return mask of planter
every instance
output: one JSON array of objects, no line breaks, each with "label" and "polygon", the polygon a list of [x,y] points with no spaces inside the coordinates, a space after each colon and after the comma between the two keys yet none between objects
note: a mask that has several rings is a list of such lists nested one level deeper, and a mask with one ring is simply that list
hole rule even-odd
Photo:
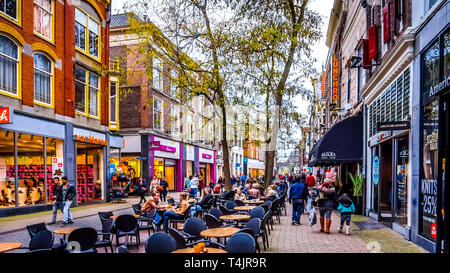
[{"label": "planter", "polygon": [[363,213],[363,197],[361,196],[357,197],[352,197],[352,200],[354,204],[355,208],[355,214],[362,215]]}]

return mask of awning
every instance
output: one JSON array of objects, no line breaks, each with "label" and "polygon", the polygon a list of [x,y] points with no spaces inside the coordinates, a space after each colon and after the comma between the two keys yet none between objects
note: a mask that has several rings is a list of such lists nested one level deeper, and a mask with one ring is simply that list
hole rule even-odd
[{"label": "awning", "polygon": [[362,161],[363,150],[363,119],[362,115],[347,118],[333,125],[327,133],[315,144],[310,153],[308,167],[316,166],[336,165],[343,163],[353,163]]}]

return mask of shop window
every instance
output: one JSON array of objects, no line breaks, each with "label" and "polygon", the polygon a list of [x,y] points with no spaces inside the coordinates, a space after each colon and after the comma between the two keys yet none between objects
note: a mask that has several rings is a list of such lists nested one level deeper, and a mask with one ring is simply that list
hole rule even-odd
[{"label": "shop window", "polygon": [[162,83],[161,85],[162,79],[162,63],[158,58],[154,58],[153,61],[153,88],[157,90],[162,90]]},{"label": "shop window", "polygon": [[423,90],[429,90],[433,86],[439,84],[439,80],[440,72],[439,74],[440,60],[440,48],[438,40],[427,50],[423,56],[423,64],[424,68],[423,75]]},{"label": "shop window", "polygon": [[163,130],[162,127],[162,101],[155,99],[153,105],[154,105],[153,110],[153,128],[157,130]]},{"label": "shop window", "polygon": [[61,179],[64,175],[64,141],[52,138],[46,138],[46,150],[47,172],[47,189],[48,203],[52,203],[54,196],[55,178]]},{"label": "shop window", "polygon": [[118,103],[117,96],[117,82],[110,82],[110,122],[113,123],[117,123],[117,107]]},{"label": "shop window", "polygon": [[100,30],[100,23],[84,12],[76,7],[75,12],[75,46],[83,52],[87,53],[95,58],[99,58]]},{"label": "shop window", "polygon": [[45,175],[47,174],[47,170],[45,170],[44,159],[44,137],[19,133],[18,132],[17,141],[17,161],[19,185],[18,188],[18,206],[24,206],[40,204],[45,204]]},{"label": "shop window", "polygon": [[5,36],[0,35],[0,67],[2,68],[0,72],[0,91],[6,92],[7,94],[18,95],[18,81],[19,59],[19,48],[17,44],[10,39]]},{"label": "shop window", "polygon": [[450,32],[447,32],[444,36],[444,76],[446,77],[450,76]]},{"label": "shop window", "polygon": [[15,187],[15,163],[14,132],[8,131],[0,130],[0,208],[12,207],[16,206],[16,200],[15,196],[16,192]]},{"label": "shop window", "polygon": [[52,0],[34,0],[34,31],[38,34],[48,39],[48,40],[52,40],[53,17],[53,5]]},{"label": "shop window", "polygon": [[407,224],[407,216],[408,194],[408,180],[409,158],[409,137],[407,136],[398,139],[398,143],[396,175],[395,196],[395,218],[396,222],[404,226],[408,225]]},{"label": "shop window", "polygon": [[51,60],[43,54],[39,53],[33,53],[34,61],[34,98],[35,102],[42,103],[46,105],[53,105],[52,98],[52,83],[53,65]]},{"label": "shop window", "polygon": [[18,19],[17,9],[18,5],[18,0],[3,0],[1,1],[0,2],[0,12],[3,14],[16,20]]}]

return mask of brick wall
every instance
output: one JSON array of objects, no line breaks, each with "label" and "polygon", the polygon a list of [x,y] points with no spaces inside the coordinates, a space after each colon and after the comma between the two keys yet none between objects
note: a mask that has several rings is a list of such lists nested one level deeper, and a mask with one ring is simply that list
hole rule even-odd
[{"label": "brick wall", "polygon": [[119,110],[119,116],[120,124],[122,129],[127,128],[139,128],[141,125],[140,113],[141,111],[140,103],[141,99],[141,89],[138,85],[134,87],[123,87],[119,89],[120,96],[119,105],[120,105]]}]

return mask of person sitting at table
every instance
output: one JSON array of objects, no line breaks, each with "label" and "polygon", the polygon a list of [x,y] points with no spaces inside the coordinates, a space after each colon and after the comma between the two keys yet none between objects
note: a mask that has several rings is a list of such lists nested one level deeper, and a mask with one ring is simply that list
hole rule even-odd
[{"label": "person sitting at table", "polygon": [[261,193],[259,189],[259,184],[255,183],[252,186],[252,188],[248,190],[248,195],[249,195],[255,198],[256,199],[258,199],[261,195]]},{"label": "person sitting at table", "polygon": [[246,195],[244,194],[242,189],[240,188],[238,188],[235,195],[234,194],[234,199],[237,200],[243,201],[246,200]]},{"label": "person sitting at table", "polygon": [[268,201],[272,201],[272,202],[277,199],[276,195],[276,191],[272,189],[272,190],[269,191],[265,200]]},{"label": "person sitting at table", "polygon": [[212,191],[210,187],[206,187],[202,189],[202,193],[203,199],[202,197],[201,201],[197,202],[195,207],[193,206],[191,210],[191,216],[194,215],[196,210],[201,211],[205,208],[208,203],[213,197],[212,193],[211,195],[211,191]]},{"label": "person sitting at table", "polygon": [[187,199],[188,195],[186,192],[182,192],[181,194],[180,192],[180,203],[178,208],[172,211],[166,211],[163,216],[164,222],[164,232],[168,232],[168,224],[170,219],[183,219],[185,210],[188,208],[189,204]]},{"label": "person sitting at table", "polygon": [[[146,217],[148,217],[149,213],[152,209],[156,209],[156,210],[160,209],[164,209],[166,207],[158,205],[159,203],[160,194],[158,191],[154,191],[153,193],[152,191],[152,196],[148,199],[144,205],[141,210],[142,215]],[[156,231],[160,231],[161,219],[162,219],[159,213],[155,213],[154,216],[153,220],[156,227]]]},{"label": "person sitting at table", "polygon": [[247,183],[242,191],[247,197],[248,193],[248,190],[252,189],[251,188],[251,184]]}]

